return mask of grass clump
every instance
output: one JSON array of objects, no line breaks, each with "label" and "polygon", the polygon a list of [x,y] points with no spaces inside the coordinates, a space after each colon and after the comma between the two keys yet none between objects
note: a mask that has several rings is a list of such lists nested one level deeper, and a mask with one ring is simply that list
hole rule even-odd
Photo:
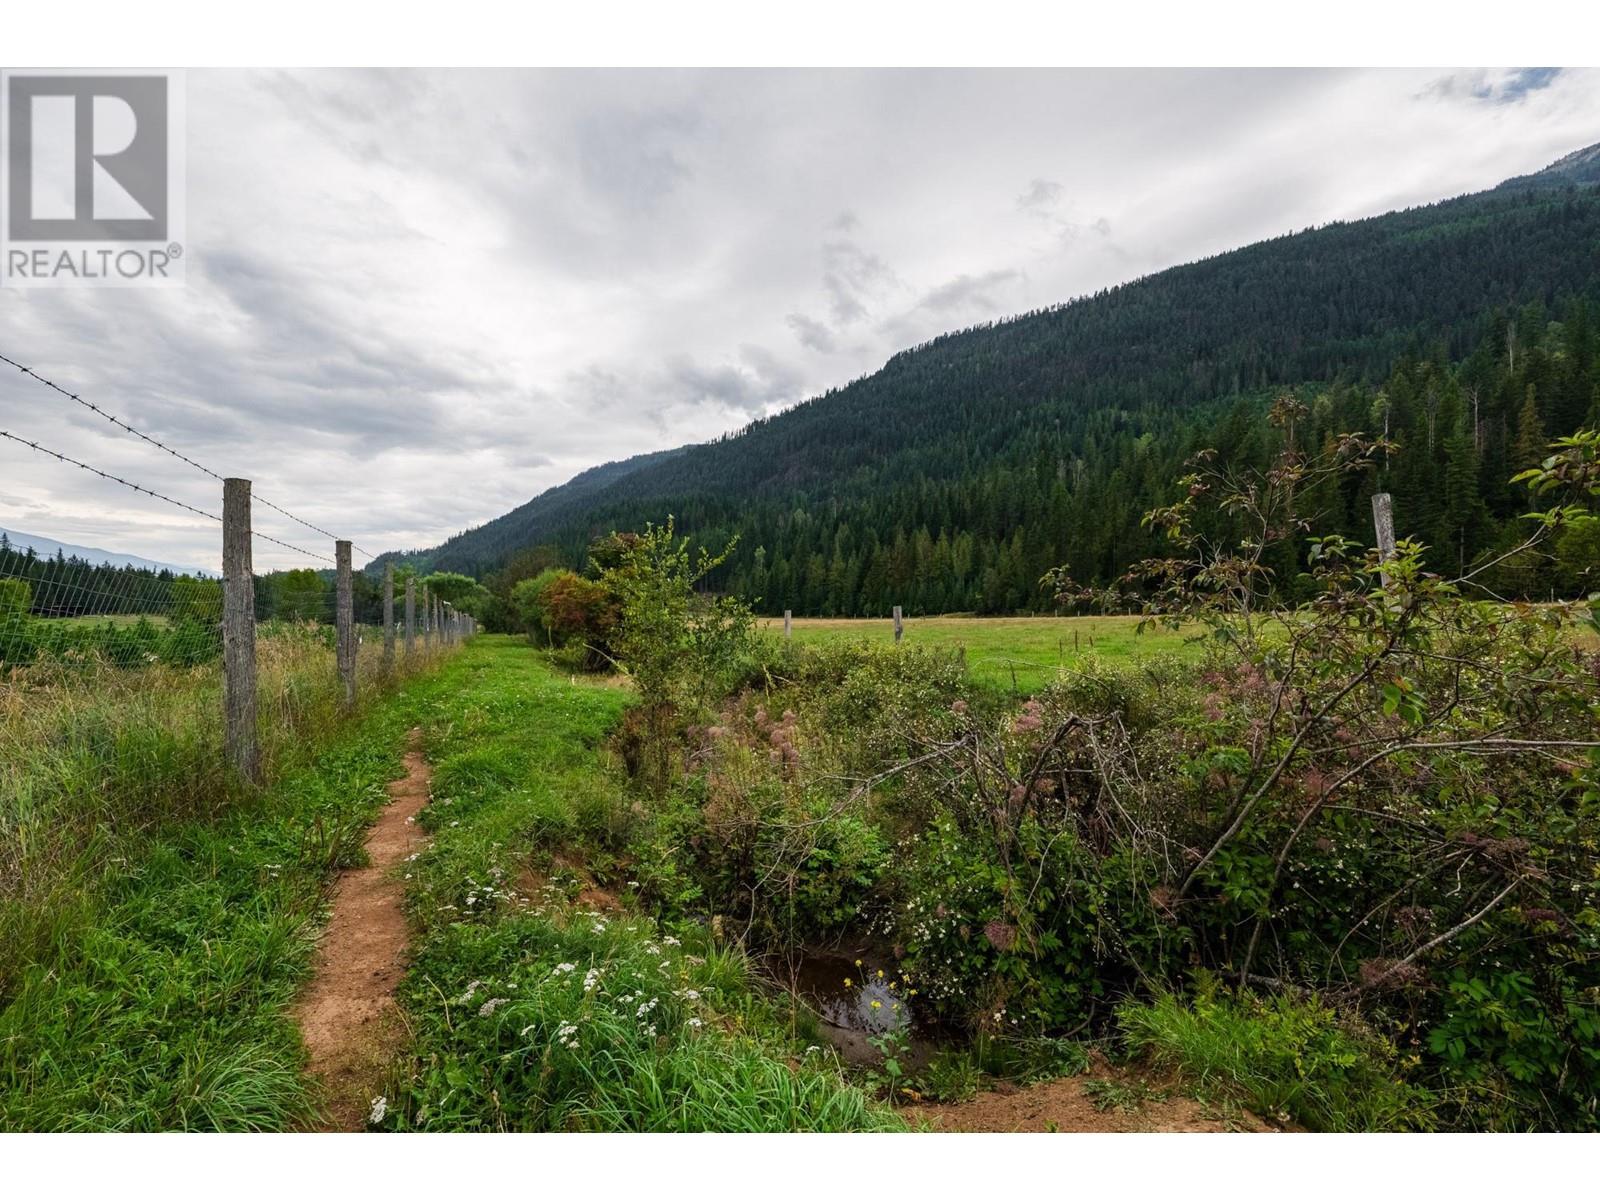
[{"label": "grass clump", "polygon": [[1403,1080],[1404,1067],[1392,1045],[1345,1018],[1315,998],[1230,996],[1205,983],[1190,998],[1164,993],[1147,1003],[1126,1003],[1118,1009],[1118,1021],[1128,1048],[1157,1067],[1172,1069],[1203,1097],[1241,1101],[1262,1116],[1317,1131],[1348,1132],[1431,1129],[1437,1100],[1430,1092]]}]

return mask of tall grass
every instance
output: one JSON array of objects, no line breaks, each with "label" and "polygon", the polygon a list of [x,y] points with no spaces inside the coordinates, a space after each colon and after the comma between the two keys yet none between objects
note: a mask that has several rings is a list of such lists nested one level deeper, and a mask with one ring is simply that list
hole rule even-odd
[{"label": "tall grass", "polygon": [[1191,1001],[1166,992],[1147,1003],[1127,1003],[1118,1009],[1118,1021],[1129,1049],[1157,1066],[1174,1070],[1201,1094],[1243,1102],[1265,1117],[1294,1122],[1314,1131],[1355,1132],[1432,1129],[1437,1097],[1403,1079],[1404,1069],[1393,1045],[1312,997],[1228,995],[1204,979]]},{"label": "tall grass", "polygon": [[[10,994],[22,969],[60,944],[92,917],[97,889],[109,870],[124,869],[137,857],[137,843],[168,822],[213,819],[245,798],[224,766],[220,664],[187,667],[156,663],[129,669],[97,657],[75,656],[11,669],[0,681],[0,1002]],[[342,722],[332,646],[319,627],[267,627],[258,641],[259,731],[263,762],[269,781],[304,758]],[[370,641],[358,656],[361,689],[369,694],[381,684],[381,648]],[[428,665],[420,653],[411,666]]]},{"label": "tall grass", "polygon": [[76,929],[62,930],[46,956],[22,968],[0,1013],[0,1130],[277,1130],[311,1120],[314,1102],[301,1068],[303,1052],[288,1010],[308,968],[327,881],[334,870],[357,861],[366,828],[385,799],[384,782],[396,773],[409,712],[403,696],[380,704],[352,730],[323,745],[316,760],[216,820],[173,821],[135,845],[120,845],[116,869],[105,874]]}]

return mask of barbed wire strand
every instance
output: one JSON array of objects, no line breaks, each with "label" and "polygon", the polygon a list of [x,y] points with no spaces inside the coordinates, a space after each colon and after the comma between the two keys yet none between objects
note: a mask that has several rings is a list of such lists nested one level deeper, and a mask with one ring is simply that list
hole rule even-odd
[{"label": "barbed wire strand", "polygon": [[[0,429],[0,437],[24,445],[37,452],[82,469],[106,480],[118,483],[134,491],[157,499],[220,524],[222,517],[135,483],[122,477],[95,467],[39,443]],[[251,529],[252,536],[305,556],[332,564],[336,560]]]},{"label": "barbed wire strand", "polygon": [[[18,369],[22,373],[100,416],[118,428],[157,448],[219,482],[224,480],[223,476],[105,410],[4,354],[0,352],[0,361]],[[294,514],[257,494],[253,500],[297,523],[332,540],[341,540],[334,534]],[[353,549],[369,558],[377,556],[352,542]]]}]

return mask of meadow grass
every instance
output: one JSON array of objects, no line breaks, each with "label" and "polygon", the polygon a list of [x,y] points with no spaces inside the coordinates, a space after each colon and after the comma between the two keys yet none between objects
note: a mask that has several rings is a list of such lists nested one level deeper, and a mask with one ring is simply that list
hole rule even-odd
[{"label": "meadow grass", "polygon": [[417,956],[401,992],[415,1040],[413,1056],[395,1071],[384,1127],[429,1130],[845,1130],[898,1128],[900,1123],[844,1080],[834,1055],[790,1043],[781,1011],[759,993],[743,953],[693,923],[665,928],[632,903],[621,855],[635,812],[619,778],[607,769],[602,743],[632,698],[625,690],[559,675],[522,640],[483,636],[441,674],[416,689],[429,757],[434,761],[433,798],[423,818],[433,842],[407,869]]},{"label": "meadow grass", "polygon": [[[905,617],[902,646],[965,651],[967,666],[974,681],[989,688],[1031,695],[1053,680],[1060,671],[1091,658],[1122,665],[1154,654],[1169,653],[1199,656],[1186,633],[1152,625],[1139,633],[1140,616],[1023,617],[938,617]],[[893,624],[891,619],[794,618],[794,640],[801,645],[853,643],[893,644]],[[782,635],[782,618],[763,620],[765,630]]]},{"label": "meadow grass", "polygon": [[397,774],[407,721],[402,696],[381,704],[321,753],[257,797],[239,798],[224,816],[167,822],[144,837],[118,840],[109,875],[81,901],[77,920],[54,930],[55,938],[17,973],[0,1016],[0,1130],[277,1130],[311,1118],[311,1096],[300,1070],[303,1052],[287,1010],[307,970],[327,884],[335,870],[358,861],[365,830],[386,797],[385,782]]},{"label": "meadow grass", "polygon": [[384,695],[376,652],[363,651],[359,664],[363,696],[376,701],[363,718],[342,715],[331,654],[320,637],[283,634],[258,641],[261,737],[269,787],[256,794],[234,784],[222,766],[220,681],[216,667],[116,669],[99,663],[52,664],[15,670],[0,685],[0,1088],[0,1129],[275,1129],[308,1115],[298,1036],[283,1014],[309,958],[310,938],[330,873],[359,856],[362,836],[398,767],[406,721],[403,695]]},{"label": "meadow grass", "polygon": [[[168,822],[207,819],[226,813],[243,795],[224,763],[220,663],[186,667],[158,663],[130,668],[82,657],[13,668],[0,681],[0,1003],[21,969],[63,938],[93,905],[93,893],[110,865],[132,861],[137,843]],[[258,640],[258,736],[266,779],[274,779],[301,763],[344,723],[333,653],[318,629],[285,626]],[[358,656],[358,688],[371,697],[382,685],[379,646],[367,645]],[[419,654],[412,666],[421,670],[431,659]]]}]

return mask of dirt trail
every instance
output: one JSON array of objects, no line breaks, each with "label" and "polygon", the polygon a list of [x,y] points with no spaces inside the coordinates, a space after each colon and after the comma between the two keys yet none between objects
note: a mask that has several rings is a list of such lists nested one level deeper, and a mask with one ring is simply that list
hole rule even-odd
[{"label": "dirt trail", "polygon": [[[1271,1132],[1271,1128],[1250,1113],[1240,1110],[1224,1116],[1169,1087],[1154,1087],[1146,1077],[1099,1061],[1087,1075],[1053,1080],[1024,1087],[1011,1086],[984,1093],[958,1103],[909,1106],[904,1111],[913,1125],[923,1120],[936,1131],[947,1132]],[[1125,1087],[1126,1107],[1108,1104],[1104,1090],[1097,1098],[1095,1088]]]},{"label": "dirt trail", "polygon": [[391,870],[426,843],[422,830],[412,821],[428,800],[431,771],[419,749],[420,729],[411,730],[405,762],[406,776],[389,784],[389,801],[366,838],[369,865],[344,871],[335,888],[330,921],[317,947],[313,977],[295,1013],[310,1057],[310,1071],[320,1084],[326,1118],[320,1128],[330,1131],[363,1130],[372,1100],[382,1092],[386,1066],[405,1033],[394,995],[407,963],[408,932],[403,909],[403,885]]}]

